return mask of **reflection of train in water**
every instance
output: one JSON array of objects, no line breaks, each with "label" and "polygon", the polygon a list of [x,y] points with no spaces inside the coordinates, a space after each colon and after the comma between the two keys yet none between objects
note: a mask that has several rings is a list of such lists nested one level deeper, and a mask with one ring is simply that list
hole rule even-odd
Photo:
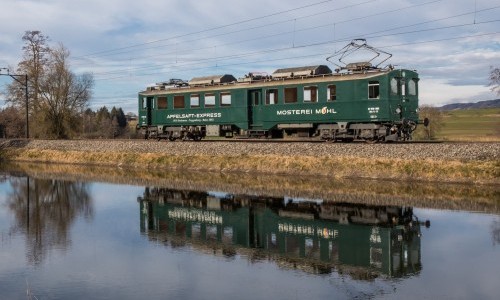
[{"label": "reflection of train in water", "polygon": [[188,243],[198,249],[228,256],[239,254],[247,256],[252,260],[269,259],[284,267],[299,268],[310,272],[328,273],[335,269],[359,279],[367,279],[382,275],[393,277],[407,276],[419,273],[421,268],[420,253],[420,224],[412,212],[412,207],[382,206],[342,203],[327,203],[320,200],[314,200],[233,195],[223,193],[186,191],[157,188],[146,188],[144,196],[138,198],[141,214],[141,232],[153,240],[176,247]]}]

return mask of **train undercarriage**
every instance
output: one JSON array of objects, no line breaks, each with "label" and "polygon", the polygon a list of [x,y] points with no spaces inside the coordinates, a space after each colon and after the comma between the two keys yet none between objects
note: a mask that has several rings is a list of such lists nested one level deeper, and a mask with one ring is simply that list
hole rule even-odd
[{"label": "train undercarriage", "polygon": [[416,122],[403,120],[399,122],[375,123],[356,123],[340,122],[333,124],[280,124],[271,130],[255,129],[243,130],[234,125],[207,125],[185,126],[155,126],[143,127],[137,128],[145,139],[170,140],[168,141],[183,140],[199,141],[207,137],[218,137],[246,139],[300,139],[321,140],[329,142],[342,142],[363,141],[367,143],[387,142],[396,141],[408,141],[412,139],[412,133],[416,128]]}]

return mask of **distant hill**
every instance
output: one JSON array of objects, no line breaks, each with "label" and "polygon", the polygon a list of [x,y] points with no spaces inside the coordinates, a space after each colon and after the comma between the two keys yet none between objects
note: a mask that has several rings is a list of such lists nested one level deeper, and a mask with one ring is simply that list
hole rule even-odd
[{"label": "distant hill", "polygon": [[474,103],[458,103],[448,104],[437,108],[443,111],[462,110],[473,109],[494,108],[500,108],[500,99],[495,99],[497,100],[492,100],[482,101]]}]

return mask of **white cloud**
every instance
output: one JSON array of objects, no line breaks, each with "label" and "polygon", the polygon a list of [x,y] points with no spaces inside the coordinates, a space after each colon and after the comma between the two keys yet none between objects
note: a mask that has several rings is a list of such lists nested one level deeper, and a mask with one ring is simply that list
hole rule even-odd
[{"label": "white cloud", "polygon": [[[141,90],[149,83],[174,78],[188,79],[197,76],[219,73],[232,73],[238,78],[251,71],[272,71],[280,67],[326,63],[325,58],[354,38],[367,38],[369,44],[392,53],[394,58],[387,62],[406,68],[418,70],[423,79],[421,83],[422,101],[445,103],[458,99],[465,101],[491,96],[486,85],[490,65],[497,65],[500,60],[500,34],[498,30],[500,12],[500,1],[473,0],[417,0],[396,1],[392,0],[322,1],[292,0],[280,3],[261,0],[228,2],[220,0],[203,1],[187,0],[154,1],[108,0],[69,1],[65,0],[21,1],[0,0],[2,27],[0,31],[0,66],[16,66],[21,57],[22,37],[25,30],[40,30],[51,38],[53,43],[62,42],[72,53],[72,68],[77,72],[93,72],[96,80],[93,107],[120,102]],[[135,107],[135,100],[123,106]]]},{"label": "white cloud", "polygon": [[478,102],[479,101],[495,99],[495,94],[491,92],[489,88],[483,85],[463,85],[461,86],[451,85],[446,81],[448,80],[427,78],[421,78],[419,85],[420,89],[419,91],[420,99],[420,103],[438,107],[444,105],[444,104],[455,103]]}]

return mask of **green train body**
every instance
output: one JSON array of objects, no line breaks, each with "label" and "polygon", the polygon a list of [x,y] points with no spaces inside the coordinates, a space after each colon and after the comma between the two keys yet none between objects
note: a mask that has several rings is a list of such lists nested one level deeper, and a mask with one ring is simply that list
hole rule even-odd
[{"label": "green train body", "polygon": [[281,137],[313,137],[326,140],[342,140],[391,141],[411,139],[411,134],[418,122],[418,75],[415,71],[389,68],[385,69],[372,68],[333,73],[326,65],[276,70],[272,76],[257,76],[251,73],[244,78],[237,80],[230,75],[195,78],[187,83],[175,81],[168,84],[161,84],[139,93],[139,120],[138,127],[146,138],[189,139],[198,140],[206,136]]},{"label": "green train body", "polygon": [[382,275],[392,277],[403,277],[417,274],[421,271],[420,238],[420,224],[409,207],[383,206],[343,203],[329,203],[318,200],[261,197],[220,193],[178,190],[159,188],[147,188],[143,197],[139,197],[141,233],[147,236],[153,241],[176,246],[190,244],[196,249],[208,253],[217,253],[220,249],[223,255],[245,254],[253,258],[259,256],[268,258],[280,264],[288,263],[322,273],[329,273],[336,269],[345,272]]}]

